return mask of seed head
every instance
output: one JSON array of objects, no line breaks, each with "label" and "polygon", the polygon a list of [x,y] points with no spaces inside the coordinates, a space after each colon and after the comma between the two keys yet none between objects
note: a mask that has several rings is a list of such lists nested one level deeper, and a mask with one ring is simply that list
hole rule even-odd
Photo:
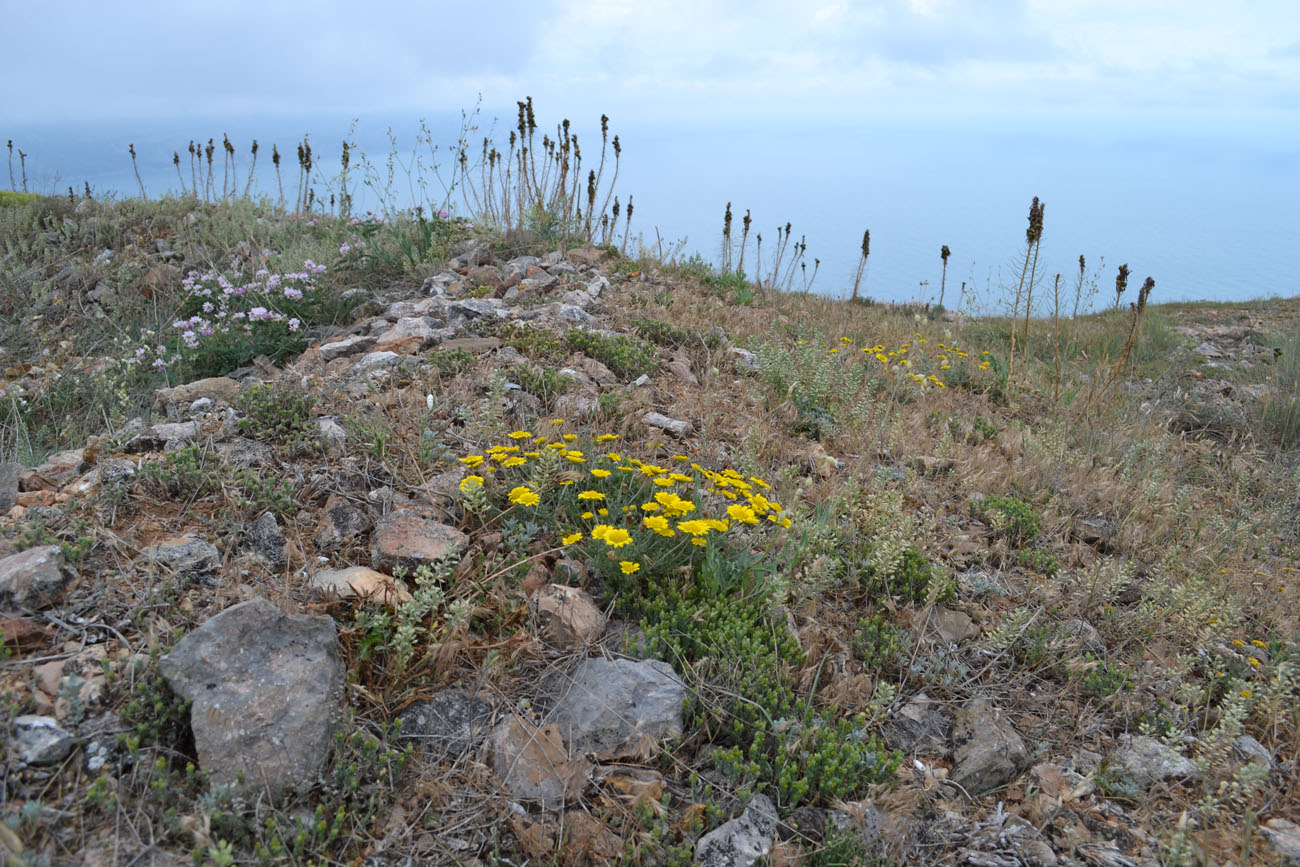
[{"label": "seed head", "polygon": [[1126,289],[1128,280],[1130,274],[1130,270],[1128,264],[1123,264],[1119,267],[1115,285],[1116,289],[1116,299],[1117,303],[1120,298]]},{"label": "seed head", "polygon": [[941,258],[945,264],[946,264],[950,256],[951,251],[947,244],[941,246]]}]

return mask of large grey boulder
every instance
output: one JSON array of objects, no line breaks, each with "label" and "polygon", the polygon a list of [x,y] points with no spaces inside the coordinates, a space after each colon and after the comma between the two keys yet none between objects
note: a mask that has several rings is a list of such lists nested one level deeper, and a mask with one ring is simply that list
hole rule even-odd
[{"label": "large grey boulder", "polygon": [[958,711],[953,736],[954,767],[950,779],[972,797],[984,795],[1008,783],[1027,767],[1030,757],[1022,739],[986,698],[979,697],[971,700]]},{"label": "large grey boulder", "polygon": [[0,559],[0,611],[33,610],[47,608],[57,602],[69,580],[65,567],[65,559],[57,544],[37,547]]},{"label": "large grey boulder", "polygon": [[341,707],[345,680],[335,625],[330,617],[286,614],[260,596],[225,610],[182,639],[160,663],[161,672],[174,692],[192,702],[190,714],[200,766],[211,774],[213,783],[259,788],[304,787],[315,781],[327,758]]},{"label": "large grey boulder", "polygon": [[571,684],[548,718],[562,732],[569,747],[574,752],[594,755],[601,760],[649,756],[654,752],[657,741],[682,735],[682,705],[686,688],[668,663],[657,660],[612,660],[591,658],[583,661],[573,676]]},{"label": "large grey boulder", "polygon": [[158,565],[176,574],[189,575],[212,572],[220,568],[222,561],[220,552],[213,543],[188,535],[167,539],[146,548],[141,552],[146,562]]}]

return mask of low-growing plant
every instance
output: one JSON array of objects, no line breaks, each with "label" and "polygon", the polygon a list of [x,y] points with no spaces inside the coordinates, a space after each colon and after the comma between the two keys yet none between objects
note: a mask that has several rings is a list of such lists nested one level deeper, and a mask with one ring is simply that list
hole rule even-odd
[{"label": "low-growing plant", "polygon": [[236,400],[236,408],[243,415],[236,424],[241,433],[251,438],[283,445],[292,453],[312,450],[320,446],[313,410],[317,399],[313,395],[294,389],[264,385],[257,385],[239,395]]},{"label": "low-growing plant", "polygon": [[658,364],[658,359],[651,345],[641,340],[624,335],[606,335],[598,332],[573,329],[566,333],[565,340],[570,350],[582,352],[605,366],[617,376],[623,379],[632,379],[654,370]]},{"label": "low-growing plant", "polygon": [[306,345],[306,328],[316,324],[336,322],[354,303],[318,285],[318,279],[327,269],[308,259],[300,272],[279,273],[262,268],[250,275],[238,272],[190,271],[181,284],[181,311],[162,342],[147,341],[127,360],[168,371],[168,375],[180,381],[223,375],[262,356],[276,364],[300,352]]},{"label": "low-growing plant", "polygon": [[991,495],[983,499],[979,505],[979,511],[990,523],[996,532],[1017,547],[1029,545],[1036,540],[1042,528],[1042,516],[1030,503],[1018,497],[1009,495]]},{"label": "low-growing plant", "polygon": [[853,638],[853,649],[855,654],[869,669],[880,670],[897,662],[902,651],[902,643],[897,629],[882,613],[859,619],[857,630]]},{"label": "low-growing plant", "polygon": [[1126,688],[1128,681],[1128,677],[1121,667],[1109,661],[1099,661],[1090,655],[1085,653],[1086,668],[1081,686],[1082,690],[1087,694],[1099,699],[1104,699]]}]

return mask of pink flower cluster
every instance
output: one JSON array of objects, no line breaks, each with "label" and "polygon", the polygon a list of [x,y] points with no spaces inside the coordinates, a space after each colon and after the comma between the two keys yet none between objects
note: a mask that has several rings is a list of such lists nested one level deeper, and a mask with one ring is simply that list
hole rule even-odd
[{"label": "pink flower cluster", "polygon": [[164,368],[184,358],[184,351],[198,349],[204,340],[239,331],[250,334],[254,327],[277,323],[291,333],[299,331],[303,324],[300,319],[276,308],[289,306],[316,292],[316,277],[326,272],[326,266],[305,259],[302,270],[288,273],[275,273],[262,268],[249,277],[212,270],[205,272],[191,270],[180,284],[185,294],[196,300],[201,299],[198,313],[172,322],[172,328],[179,333],[181,344],[169,356],[166,345],[140,346],[127,361],[132,364],[143,363],[153,353],[152,367]]}]

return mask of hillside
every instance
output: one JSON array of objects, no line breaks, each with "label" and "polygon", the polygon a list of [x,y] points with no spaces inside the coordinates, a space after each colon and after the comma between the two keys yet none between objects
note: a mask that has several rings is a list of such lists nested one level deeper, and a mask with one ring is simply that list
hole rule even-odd
[{"label": "hillside", "polygon": [[703,264],[628,257],[627,242],[536,215],[503,233],[438,216],[350,219],[253,204],[52,198],[0,206],[0,447],[0,592],[5,740],[0,849],[11,864],[754,864],[1154,865],[1300,863],[1297,718],[1300,521],[1300,298],[1239,304],[1129,305],[1135,289],[1096,315],[1017,320],[778,292]]}]

